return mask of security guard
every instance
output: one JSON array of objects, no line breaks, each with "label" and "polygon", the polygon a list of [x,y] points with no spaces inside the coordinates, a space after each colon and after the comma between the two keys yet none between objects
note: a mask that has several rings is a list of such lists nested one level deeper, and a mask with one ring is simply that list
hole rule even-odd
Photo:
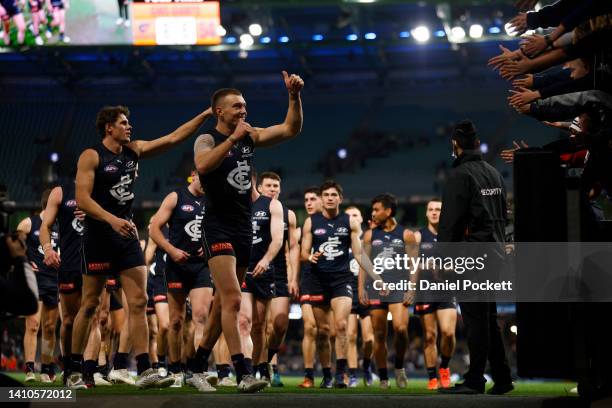
[{"label": "security guard", "polygon": [[[479,150],[480,143],[474,126],[471,121],[465,120],[454,126],[452,138],[453,152],[456,158],[453,170],[448,178],[442,200],[445,204],[442,208],[439,225],[438,242],[466,242],[493,243],[492,248],[499,248],[488,256],[487,265],[495,272],[494,266],[502,266],[504,254],[503,247],[506,216],[506,193],[502,177],[497,170],[483,160]],[[465,381],[451,388],[438,390],[442,393],[459,394],[484,394],[485,382],[484,374],[487,358],[490,363],[492,376],[495,384],[488,392],[499,395],[507,393],[514,388],[497,319],[496,304],[492,302],[459,302],[466,329],[470,360],[469,370],[464,376]]]}]

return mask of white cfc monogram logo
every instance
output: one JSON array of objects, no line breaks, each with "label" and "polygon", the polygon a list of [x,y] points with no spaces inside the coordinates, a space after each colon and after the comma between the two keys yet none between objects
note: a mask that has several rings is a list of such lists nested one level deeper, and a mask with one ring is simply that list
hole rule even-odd
[{"label": "white cfc monogram logo", "polygon": [[231,171],[228,175],[227,180],[229,184],[233,187],[237,189],[240,194],[244,194],[251,189],[250,168],[247,161],[237,161],[237,167]]},{"label": "white cfc monogram logo", "polygon": [[337,248],[340,244],[340,237],[329,237],[327,242],[320,245],[319,250],[328,261],[333,261],[337,257],[343,255],[344,252]]},{"label": "white cfc monogram logo", "polygon": [[74,218],[71,224],[74,230],[79,234],[81,234],[82,233],[84,228],[82,223],[78,218]]},{"label": "white cfc monogram logo", "polygon": [[129,188],[133,180],[131,178],[129,174],[121,177],[121,180],[111,188],[110,193],[114,198],[118,200],[120,205],[125,205],[127,201],[132,200],[134,196],[133,192],[129,191]]},{"label": "white cfc monogram logo", "polygon": [[187,235],[191,237],[191,241],[198,242],[201,238],[201,222],[204,216],[196,215],[194,220],[190,221],[185,225],[184,229]]},{"label": "white cfc monogram logo", "polygon": [[261,242],[262,242],[263,239],[262,238],[257,236],[258,231],[262,228],[257,224],[257,222],[256,221],[252,221],[253,237],[252,244],[257,244]]}]

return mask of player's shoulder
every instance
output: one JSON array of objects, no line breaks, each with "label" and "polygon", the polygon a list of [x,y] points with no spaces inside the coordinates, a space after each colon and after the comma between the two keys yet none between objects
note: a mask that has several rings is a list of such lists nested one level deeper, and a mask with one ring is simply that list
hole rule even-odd
[{"label": "player's shoulder", "polygon": [[194,143],[194,152],[198,152],[198,151],[210,149],[214,148],[215,144],[216,144],[214,135],[210,132],[199,135],[196,139]]}]

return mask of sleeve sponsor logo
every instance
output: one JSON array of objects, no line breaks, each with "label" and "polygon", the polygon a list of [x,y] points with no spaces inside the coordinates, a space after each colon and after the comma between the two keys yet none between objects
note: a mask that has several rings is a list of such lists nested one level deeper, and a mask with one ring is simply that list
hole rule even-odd
[{"label": "sleeve sponsor logo", "polygon": [[167,286],[168,286],[169,289],[182,289],[183,286],[181,282],[168,282]]}]

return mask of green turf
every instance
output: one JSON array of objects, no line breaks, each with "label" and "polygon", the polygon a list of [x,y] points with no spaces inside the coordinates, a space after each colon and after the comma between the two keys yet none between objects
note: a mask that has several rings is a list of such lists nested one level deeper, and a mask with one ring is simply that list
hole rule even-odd
[{"label": "green turf", "polygon": [[[392,394],[396,395],[402,394],[425,395],[435,393],[426,389],[427,381],[423,379],[409,379],[407,388],[402,390],[395,387],[391,379],[392,388],[385,390],[379,389],[377,383],[372,387],[364,387],[362,383],[356,388],[342,390],[334,389],[323,390],[318,388],[310,389],[301,389],[297,385],[302,381],[301,377],[285,377],[281,378],[286,386],[279,388],[267,388],[264,393],[281,393],[314,394],[322,393],[329,394]],[[515,385],[515,390],[507,395],[526,396],[570,396],[569,390],[577,385],[572,382],[548,381],[518,381]],[[188,386],[181,388],[168,388],[161,390],[152,389],[146,390],[140,390],[130,385],[115,385],[111,387],[97,387],[93,389],[78,391],[78,395],[133,395],[142,394],[153,395],[158,394],[169,395],[198,394],[194,388]],[[217,387],[217,394],[236,394],[235,388]],[[27,386],[38,387],[48,387],[49,385],[38,382],[30,382]],[[25,374],[8,374],[22,382]],[[53,386],[57,387],[61,385],[58,379]]]}]

